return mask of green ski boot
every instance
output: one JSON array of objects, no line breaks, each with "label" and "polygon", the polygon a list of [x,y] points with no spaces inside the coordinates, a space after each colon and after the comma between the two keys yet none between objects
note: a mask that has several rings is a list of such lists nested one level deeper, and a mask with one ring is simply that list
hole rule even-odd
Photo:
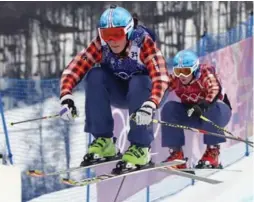
[{"label": "green ski boot", "polygon": [[143,167],[149,166],[153,164],[151,161],[150,148],[146,147],[139,147],[135,145],[131,145],[128,149],[123,155],[121,161],[119,161],[116,165],[116,169],[115,167],[112,171],[112,174],[119,174],[127,172],[131,172],[129,171],[134,170],[145,168]]},{"label": "green ski boot", "polygon": [[120,154],[115,144],[116,142],[116,138],[108,138],[100,137],[96,139],[89,145],[88,149],[88,153],[83,157],[84,161],[81,162],[81,166],[85,166],[96,163],[101,163],[101,162],[113,160],[119,158],[120,160]]},{"label": "green ski boot", "polygon": [[149,163],[151,159],[150,152],[148,147],[139,147],[135,145],[133,145],[128,148],[128,149],[124,154],[122,158],[122,160],[126,162],[134,165],[135,166],[143,166]]}]

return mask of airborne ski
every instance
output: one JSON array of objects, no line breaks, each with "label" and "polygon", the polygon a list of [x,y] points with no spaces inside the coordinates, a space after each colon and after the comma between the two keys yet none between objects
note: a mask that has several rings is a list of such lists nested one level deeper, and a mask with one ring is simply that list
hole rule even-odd
[{"label": "airborne ski", "polygon": [[104,174],[97,176],[80,180],[76,181],[71,179],[63,178],[62,178],[61,182],[68,185],[77,186],[85,186],[91,184],[102,182],[110,180],[115,179],[126,176],[128,176],[141,173],[150,171],[169,166],[174,166],[186,163],[186,161],[182,160],[174,160],[174,161],[162,163],[155,164],[153,163],[139,169],[132,170],[119,174]]},{"label": "airborne ski", "polygon": [[54,172],[46,172],[46,173],[40,170],[28,170],[27,173],[26,171],[27,175],[34,177],[45,177],[59,175],[69,173],[75,171],[80,171],[86,169],[95,167],[105,165],[112,163],[114,163],[120,160],[121,159],[121,155],[119,155],[117,156],[110,159],[112,160],[100,160],[96,162],[94,162],[85,166],[82,166],[72,167],[68,169],[59,170]]},{"label": "airborne ski", "polygon": [[191,172],[195,173],[195,171],[212,171],[216,172],[220,171],[233,172],[242,172],[242,170],[240,170],[234,169],[236,170],[231,169],[217,168],[187,168],[183,169],[178,169],[178,170],[186,172]]},{"label": "airborne ski", "polygon": [[196,174],[190,173],[187,171],[189,170],[185,171],[184,171],[180,169],[176,169],[169,167],[162,167],[164,168],[160,168],[159,171],[165,172],[170,174],[184,177],[200,181],[205,182],[211,184],[218,184],[223,182],[224,181],[215,180],[210,178],[194,175]]}]

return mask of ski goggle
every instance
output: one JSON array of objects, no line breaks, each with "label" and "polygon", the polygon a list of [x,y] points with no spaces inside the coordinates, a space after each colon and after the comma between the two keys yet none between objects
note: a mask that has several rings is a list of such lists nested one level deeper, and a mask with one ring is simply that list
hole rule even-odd
[{"label": "ski goggle", "polygon": [[190,76],[193,72],[192,68],[190,67],[178,68],[180,67],[174,67],[173,70],[174,74],[176,77],[180,77],[181,75],[185,77],[186,77]]},{"label": "ski goggle", "polygon": [[199,68],[199,60],[197,60],[193,66],[187,67],[182,67],[181,65],[177,66],[174,66],[173,69],[174,74],[176,77],[180,77],[181,75],[185,77],[186,77],[190,76],[193,72]]},{"label": "ski goggle", "polygon": [[106,42],[110,41],[111,40],[116,41],[124,39],[126,36],[125,29],[122,27],[115,27],[111,28],[99,28],[99,33],[102,39]]},{"label": "ski goggle", "polygon": [[127,33],[134,27],[134,22],[132,18],[131,20],[126,27],[111,27],[113,26],[106,28],[98,28],[99,34],[101,38],[102,39],[106,42],[110,41],[111,40],[116,41],[121,40],[125,38]]}]

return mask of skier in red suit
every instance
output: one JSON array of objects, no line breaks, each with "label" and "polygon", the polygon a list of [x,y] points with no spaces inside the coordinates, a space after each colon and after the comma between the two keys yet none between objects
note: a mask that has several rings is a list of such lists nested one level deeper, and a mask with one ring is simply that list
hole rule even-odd
[{"label": "skier in red suit", "polygon": [[[175,91],[176,95],[180,98],[181,102],[169,101],[163,107],[161,115],[161,120],[171,123],[184,125],[187,126],[206,130],[212,132],[218,132],[216,128],[209,123],[208,123],[199,118],[202,115],[213,121],[216,124],[222,127],[225,127],[229,121],[231,116],[231,107],[227,95],[223,93],[221,84],[216,75],[214,67],[203,64],[199,64],[199,60],[197,56],[194,52],[187,50],[183,50],[176,54],[173,60],[173,74],[169,74],[169,91]],[[171,161],[175,159],[184,159],[184,154],[182,148],[185,144],[184,129],[170,127],[166,126],[162,126],[162,146],[170,148],[168,149],[170,154],[166,161]],[[225,142],[226,138],[217,137],[209,135],[204,135],[204,142],[207,146],[206,150],[196,167],[201,168],[207,167],[212,168],[219,168],[221,165],[219,160],[220,148],[219,144]],[[186,168],[186,164],[182,164],[177,168]]]}]

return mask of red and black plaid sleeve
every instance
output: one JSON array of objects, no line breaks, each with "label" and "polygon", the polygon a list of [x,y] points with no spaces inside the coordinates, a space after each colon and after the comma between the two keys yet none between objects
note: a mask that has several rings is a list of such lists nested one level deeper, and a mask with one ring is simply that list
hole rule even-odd
[{"label": "red and black plaid sleeve", "polygon": [[170,92],[176,89],[177,82],[176,78],[174,74],[169,74],[169,83],[168,81],[169,85],[169,92]]},{"label": "red and black plaid sleeve", "polygon": [[207,96],[206,94],[205,100],[211,103],[213,102],[216,97],[217,97],[220,92],[221,89],[220,84],[214,73],[209,66],[203,65],[203,68],[201,68],[201,77],[200,79],[202,83],[207,90]]},{"label": "red and black plaid sleeve", "polygon": [[148,70],[150,78],[151,78],[152,82],[152,86],[151,95],[149,99],[150,100],[152,101],[158,106],[162,99],[164,94],[168,87],[168,80],[169,82],[168,72],[165,60],[161,52],[156,46],[155,42],[148,36],[146,36],[143,42],[143,44],[141,48],[140,57],[141,61],[145,64]]},{"label": "red and black plaid sleeve", "polygon": [[78,54],[69,64],[62,74],[60,88],[60,97],[62,97],[67,94],[71,94],[74,87],[81,81],[84,76],[93,65],[100,62],[102,57],[101,46],[101,44],[99,36],[98,37],[94,39],[88,47],[89,48],[85,49]]}]

